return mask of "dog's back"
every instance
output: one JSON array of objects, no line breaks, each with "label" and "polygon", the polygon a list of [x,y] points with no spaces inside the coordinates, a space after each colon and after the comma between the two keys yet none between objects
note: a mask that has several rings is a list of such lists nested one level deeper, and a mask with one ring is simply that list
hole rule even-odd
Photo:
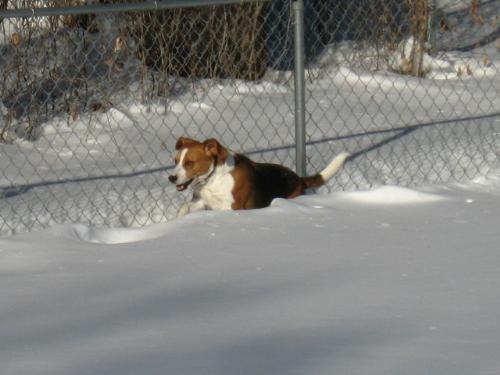
[{"label": "dog's back", "polygon": [[288,168],[280,165],[267,163],[260,163],[252,162],[247,159],[253,166],[254,182],[253,192],[255,208],[260,208],[269,206],[274,198],[293,198],[302,194],[304,189],[300,178],[297,174]]},{"label": "dog's back", "polygon": [[242,176],[244,176],[247,193],[251,208],[261,208],[269,206],[274,198],[294,198],[305,193],[306,189],[319,187],[329,180],[343,163],[348,154],[342,154],[335,158],[325,170],[315,175],[301,178],[289,168],[276,164],[255,162],[240,154],[235,154],[235,171],[239,169]]}]

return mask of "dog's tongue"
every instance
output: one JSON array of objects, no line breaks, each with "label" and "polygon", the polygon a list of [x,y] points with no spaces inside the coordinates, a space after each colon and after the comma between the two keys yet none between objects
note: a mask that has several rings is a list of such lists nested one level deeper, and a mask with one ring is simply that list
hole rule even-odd
[{"label": "dog's tongue", "polygon": [[180,192],[186,190],[193,181],[193,179],[190,179],[190,180],[186,182],[181,184],[177,184],[176,186],[176,190]]}]

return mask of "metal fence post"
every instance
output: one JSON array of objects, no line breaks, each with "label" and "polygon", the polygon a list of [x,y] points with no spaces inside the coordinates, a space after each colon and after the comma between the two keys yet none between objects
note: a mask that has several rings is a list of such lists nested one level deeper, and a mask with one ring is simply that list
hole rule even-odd
[{"label": "metal fence post", "polygon": [[303,0],[296,0],[293,2],[294,24],[294,69],[295,103],[295,133],[296,155],[296,171],[299,176],[306,176],[306,158],[305,135],[305,74],[304,41],[304,7]]},{"label": "metal fence post", "polygon": [[437,52],[436,43],[436,25],[437,11],[437,7],[436,0],[429,0],[428,7],[429,5],[428,26],[428,37],[429,53],[431,56],[435,56]]}]

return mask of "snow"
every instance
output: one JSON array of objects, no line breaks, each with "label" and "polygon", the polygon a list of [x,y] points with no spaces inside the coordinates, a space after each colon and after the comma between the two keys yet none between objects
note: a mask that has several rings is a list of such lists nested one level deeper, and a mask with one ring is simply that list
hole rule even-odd
[{"label": "snow", "polygon": [[394,186],[383,186],[367,192],[353,192],[345,193],[341,196],[345,199],[355,202],[371,204],[417,204],[438,201],[444,199],[441,196],[417,191],[405,188]]},{"label": "snow", "polygon": [[[440,54],[423,58],[429,71],[424,80],[400,75],[383,67],[374,71],[349,63],[356,50],[347,42],[327,49],[307,75],[308,171],[320,171],[341,150],[355,155],[324,189],[294,200],[276,200],[267,209],[232,212],[197,212],[173,221],[176,211],[190,196],[176,192],[166,179],[176,138],[183,135],[199,138],[215,137],[233,150],[246,153],[254,159],[293,165],[293,91],[289,72],[271,72],[259,82],[225,81],[176,82],[176,92],[167,100],[143,104],[138,83],[132,80],[123,92],[126,82],[118,78],[107,112],[81,113],[75,121],[64,115],[47,120],[36,142],[15,138],[11,144],[0,144],[0,364],[0,375],[156,375],[296,375],[366,374],[373,375],[496,375],[500,373],[500,272],[500,123],[497,112],[500,105],[500,53],[497,43],[466,51],[452,43],[473,44],[492,28],[469,24],[463,16],[471,3],[452,0],[438,0],[439,7],[454,7],[449,21],[458,23],[451,33],[439,33]],[[2,43],[6,43],[17,25],[4,21]],[[485,2],[486,9],[498,9],[496,2]],[[23,234],[34,226],[46,229]],[[401,64],[400,54],[390,63]]]},{"label": "snow", "polygon": [[136,228],[91,227],[81,224],[63,224],[41,231],[0,239],[0,360],[3,374],[75,374],[335,374],[498,374],[500,370],[499,259],[500,172],[469,183],[412,189],[390,186],[359,192],[339,192],[327,195],[309,195],[293,200],[275,200],[270,208],[248,211],[195,213],[178,220]]}]

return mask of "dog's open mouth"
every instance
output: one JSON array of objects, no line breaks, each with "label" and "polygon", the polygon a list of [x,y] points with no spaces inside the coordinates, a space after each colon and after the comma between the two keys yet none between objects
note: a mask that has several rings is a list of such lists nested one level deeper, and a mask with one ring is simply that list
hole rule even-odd
[{"label": "dog's open mouth", "polygon": [[180,184],[176,185],[176,190],[180,192],[186,190],[188,187],[193,181],[193,179],[190,179],[190,180],[182,184]]}]

